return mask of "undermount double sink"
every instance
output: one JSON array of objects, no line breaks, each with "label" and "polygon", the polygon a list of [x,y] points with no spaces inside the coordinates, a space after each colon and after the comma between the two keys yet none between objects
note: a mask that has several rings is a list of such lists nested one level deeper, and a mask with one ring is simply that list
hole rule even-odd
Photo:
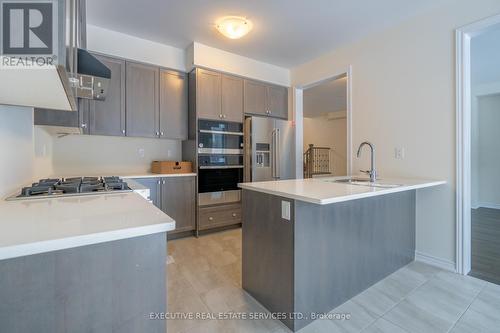
[{"label": "undermount double sink", "polygon": [[323,180],[323,181],[335,183],[340,183],[352,185],[363,186],[381,188],[393,188],[403,186],[400,184],[394,184],[384,183],[376,181],[371,183],[370,179],[354,177],[348,177],[350,178],[337,179],[333,179]]}]

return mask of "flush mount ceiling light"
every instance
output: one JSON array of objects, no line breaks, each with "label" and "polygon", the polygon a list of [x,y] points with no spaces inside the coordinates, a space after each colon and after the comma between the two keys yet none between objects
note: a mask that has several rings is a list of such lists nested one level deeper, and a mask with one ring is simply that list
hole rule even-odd
[{"label": "flush mount ceiling light", "polygon": [[242,37],[248,33],[252,29],[253,25],[252,22],[244,17],[234,16],[226,16],[221,18],[216,21],[216,27],[219,32],[225,36],[231,39],[237,39]]}]

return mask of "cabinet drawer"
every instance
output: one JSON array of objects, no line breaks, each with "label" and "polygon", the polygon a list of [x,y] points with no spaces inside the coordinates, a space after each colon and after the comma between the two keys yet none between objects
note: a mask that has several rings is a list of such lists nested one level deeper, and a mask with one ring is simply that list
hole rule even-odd
[{"label": "cabinet drawer", "polygon": [[199,211],[199,226],[200,230],[241,223],[241,204],[240,203],[236,204],[226,205],[220,206],[200,208]]}]

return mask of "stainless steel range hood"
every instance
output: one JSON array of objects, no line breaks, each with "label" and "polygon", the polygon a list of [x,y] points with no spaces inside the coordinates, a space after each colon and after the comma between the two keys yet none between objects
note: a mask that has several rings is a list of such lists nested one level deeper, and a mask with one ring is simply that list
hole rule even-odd
[{"label": "stainless steel range hood", "polygon": [[86,11],[85,0],[61,0],[54,2],[57,6],[58,20],[58,51],[54,58],[58,64],[33,69],[21,68],[0,68],[0,104],[26,106],[45,109],[69,111],[77,111],[77,98],[95,99],[102,100],[106,97],[107,89],[111,74],[109,69],[85,50],[86,44]]}]

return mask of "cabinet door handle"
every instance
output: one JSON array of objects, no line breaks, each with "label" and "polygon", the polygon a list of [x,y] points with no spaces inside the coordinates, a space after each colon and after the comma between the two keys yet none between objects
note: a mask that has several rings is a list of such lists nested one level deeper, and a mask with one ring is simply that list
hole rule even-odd
[{"label": "cabinet door handle", "polygon": [[81,126],[83,128],[87,128],[87,124],[86,123],[82,123]]},{"label": "cabinet door handle", "polygon": [[165,179],[164,181],[163,179],[162,184],[165,185],[166,183]]},{"label": "cabinet door handle", "polygon": [[235,217],[238,215],[236,213],[232,213],[232,216]]},{"label": "cabinet door handle", "polygon": [[156,135],[156,136],[160,136],[158,135],[160,134],[157,130]]},{"label": "cabinet door handle", "polygon": [[224,120],[226,117],[226,115],[223,115]]},{"label": "cabinet door handle", "polygon": [[163,136],[164,136],[164,132],[160,132],[160,135]]},{"label": "cabinet door handle", "polygon": [[126,132],[125,128],[124,130],[123,128],[122,133],[125,134]]},{"label": "cabinet door handle", "polygon": [[209,221],[213,221],[215,219],[213,217],[209,217],[208,219]]}]

